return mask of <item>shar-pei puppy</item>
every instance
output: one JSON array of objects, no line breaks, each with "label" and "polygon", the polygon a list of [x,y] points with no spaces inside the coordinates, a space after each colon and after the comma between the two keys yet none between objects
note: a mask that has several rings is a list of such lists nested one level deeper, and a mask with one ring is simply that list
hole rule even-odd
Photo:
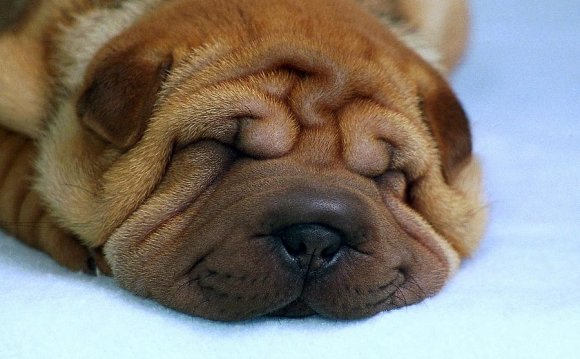
[{"label": "shar-pei puppy", "polygon": [[265,315],[301,316],[315,314],[333,318],[358,318],[417,302],[438,292],[458,267],[461,259],[473,252],[482,234],[486,216],[480,194],[478,162],[473,157],[468,119],[444,77],[461,56],[466,36],[466,4],[460,0],[417,1],[405,0],[48,0],[12,3],[16,12],[0,35],[0,220],[4,230],[72,269],[111,274],[124,288],[186,313],[218,320],[238,320]]}]

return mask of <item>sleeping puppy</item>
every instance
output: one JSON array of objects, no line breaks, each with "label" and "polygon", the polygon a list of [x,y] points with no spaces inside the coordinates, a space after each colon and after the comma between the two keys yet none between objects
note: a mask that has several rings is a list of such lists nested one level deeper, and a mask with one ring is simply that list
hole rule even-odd
[{"label": "sleeping puppy", "polygon": [[181,311],[216,320],[240,320],[268,314],[294,316],[317,314],[333,318],[358,318],[417,302],[438,292],[458,267],[461,259],[472,253],[482,235],[485,218],[479,187],[480,173],[472,152],[468,120],[443,75],[457,62],[466,41],[466,7],[463,1],[443,0],[433,2],[382,0],[49,0],[31,2],[0,37],[0,220],[5,231],[44,251],[70,269],[111,273],[124,288]]}]

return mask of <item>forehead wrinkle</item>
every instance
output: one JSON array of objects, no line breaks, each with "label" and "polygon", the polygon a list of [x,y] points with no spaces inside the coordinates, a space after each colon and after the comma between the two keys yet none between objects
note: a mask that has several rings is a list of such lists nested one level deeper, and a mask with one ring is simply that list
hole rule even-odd
[{"label": "forehead wrinkle", "polygon": [[[367,59],[350,52],[338,52],[316,41],[310,41],[293,46],[294,41],[290,37],[287,43],[281,44],[279,38],[276,42],[247,44],[242,48],[224,44],[214,43],[195,50],[180,61],[179,65],[169,77],[163,94],[165,98],[175,92],[183,96],[191,96],[209,85],[215,86],[232,81],[249,82],[262,82],[265,76],[276,80],[283,73],[289,74],[288,68],[304,71],[307,75],[294,77],[292,84],[281,96],[273,95],[284,102],[293,116],[293,122],[300,127],[324,126],[338,122],[337,113],[341,108],[358,99],[368,99],[382,106],[414,120],[421,116],[417,109],[419,102],[415,86],[406,77],[404,73],[389,55],[378,47]],[[267,90],[262,87],[261,92],[268,94]]]},{"label": "forehead wrinkle", "polygon": [[289,103],[295,113],[299,115],[299,120],[303,126],[319,126],[337,121],[327,117],[329,113],[335,113],[348,104],[359,99],[369,99],[381,106],[406,115],[411,118],[419,117],[418,108],[419,99],[415,87],[398,69],[392,67],[385,69],[378,62],[359,59],[346,61],[333,61],[334,71],[314,75],[299,82],[292,90],[289,96]]},{"label": "forehead wrinkle", "polygon": [[[383,56],[376,60],[367,60],[357,59],[353,61],[352,71],[355,75],[352,80],[358,98],[368,98],[385,107],[388,107],[396,111],[410,115],[415,112],[418,104],[418,98],[415,86],[393,62]],[[362,71],[356,71],[356,69],[365,69]]]}]

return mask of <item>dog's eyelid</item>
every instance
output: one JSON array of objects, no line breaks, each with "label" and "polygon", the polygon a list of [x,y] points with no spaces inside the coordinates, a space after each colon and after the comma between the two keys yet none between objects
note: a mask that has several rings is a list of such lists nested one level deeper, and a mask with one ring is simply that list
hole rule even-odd
[{"label": "dog's eyelid", "polygon": [[389,169],[382,174],[378,176],[373,177],[373,181],[374,181],[381,192],[387,191],[392,194],[393,194],[395,198],[399,198],[406,201],[406,193],[409,187],[411,182],[408,176],[404,170],[393,170]]},{"label": "dog's eyelid", "polygon": [[174,58],[173,54],[170,53],[160,64],[158,69],[159,73],[162,78],[162,81],[166,80],[170,73],[173,67],[174,63]]},{"label": "dog's eyelid", "polygon": [[275,71],[285,72],[289,74],[294,74],[300,78],[300,79],[304,79],[312,75],[311,71],[301,67],[296,64],[290,63],[284,63],[274,70]]},{"label": "dog's eyelid", "polygon": [[417,101],[416,99],[416,104],[418,111],[419,114],[422,121],[425,122],[427,121],[427,116],[426,112],[425,105],[426,102],[424,97],[421,93],[417,93],[416,95]]}]

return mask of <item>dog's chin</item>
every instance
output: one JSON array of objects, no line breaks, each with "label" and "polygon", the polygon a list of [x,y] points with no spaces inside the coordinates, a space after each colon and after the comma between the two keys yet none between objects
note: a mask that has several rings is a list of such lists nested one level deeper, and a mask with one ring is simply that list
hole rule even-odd
[{"label": "dog's chin", "polygon": [[289,304],[284,307],[274,311],[269,314],[269,316],[276,317],[301,318],[311,316],[317,314],[302,298],[298,298]]}]

